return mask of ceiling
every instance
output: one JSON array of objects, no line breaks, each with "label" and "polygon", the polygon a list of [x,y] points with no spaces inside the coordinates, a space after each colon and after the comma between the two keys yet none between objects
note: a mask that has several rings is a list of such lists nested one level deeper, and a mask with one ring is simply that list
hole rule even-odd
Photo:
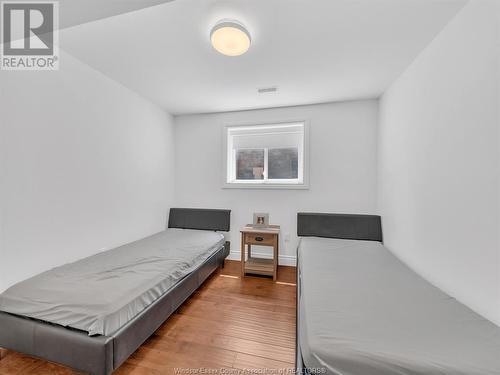
[{"label": "ceiling", "polygon": [[[60,37],[61,48],[103,73],[163,107],[172,114],[200,113],[274,107],[378,97],[397,77],[465,4],[464,0],[195,0],[178,0],[61,30]],[[246,54],[238,57],[226,57],[214,51],[209,42],[210,29],[218,21],[225,18],[237,19],[247,27],[252,36],[252,45]],[[258,94],[257,89],[272,86],[279,87],[276,92]],[[129,7],[138,5],[139,1],[126,0]],[[108,3],[116,5],[117,1],[99,0],[99,4]],[[141,5],[162,2],[141,0]],[[114,13],[125,8],[115,6]]]},{"label": "ceiling", "polygon": [[61,29],[106,18],[125,13],[148,7],[168,2],[174,0],[59,0],[60,15],[59,20],[59,28]]}]

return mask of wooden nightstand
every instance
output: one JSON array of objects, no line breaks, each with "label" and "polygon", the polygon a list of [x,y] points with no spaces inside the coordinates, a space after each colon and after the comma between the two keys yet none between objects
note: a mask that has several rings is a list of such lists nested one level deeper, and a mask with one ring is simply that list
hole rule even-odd
[{"label": "wooden nightstand", "polygon": [[[241,273],[242,279],[247,273],[250,274],[265,275],[272,276],[275,281],[277,277],[279,237],[280,229],[280,225],[271,225],[266,228],[255,228],[250,225],[248,225],[241,230]],[[252,257],[251,250],[251,245],[268,246],[273,247],[273,259],[268,259]],[[247,258],[246,251],[247,246],[248,248],[248,256]]]}]

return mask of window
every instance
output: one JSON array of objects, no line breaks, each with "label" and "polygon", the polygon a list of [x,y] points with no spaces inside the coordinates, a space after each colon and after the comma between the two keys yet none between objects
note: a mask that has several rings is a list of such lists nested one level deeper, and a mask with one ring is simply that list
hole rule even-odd
[{"label": "window", "polygon": [[245,126],[230,126],[226,128],[227,153],[225,186],[232,187],[278,187],[282,186],[291,187],[305,187],[305,150],[305,122],[300,122],[293,123]]}]

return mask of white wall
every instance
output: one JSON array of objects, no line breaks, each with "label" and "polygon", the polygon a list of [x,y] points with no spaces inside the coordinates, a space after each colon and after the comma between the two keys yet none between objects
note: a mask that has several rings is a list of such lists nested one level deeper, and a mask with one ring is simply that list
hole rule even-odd
[{"label": "white wall", "polygon": [[64,53],[61,58],[61,70],[56,72],[0,72],[0,291],[14,283],[46,269],[161,231],[165,226],[166,215],[173,198],[173,131],[172,118],[162,110],[139,96]]},{"label": "white wall", "polygon": [[385,244],[398,256],[418,272],[442,289],[492,321],[500,324],[499,247],[499,83],[499,15],[498,2],[485,0],[473,0],[459,13],[383,96],[380,109],[379,160],[379,210],[382,215]]},{"label": "white wall", "polygon": [[[181,116],[175,118],[175,138],[176,160],[175,189],[176,205],[194,207],[225,208],[232,209],[231,235],[233,257],[237,257],[239,250],[239,229],[251,221],[253,212],[269,212],[271,223],[282,225],[280,264],[294,264],[297,241],[296,232],[296,212],[302,211],[374,213],[376,208],[376,145],[378,102],[374,100],[248,111],[212,114]],[[222,165],[223,161],[223,129],[225,125],[247,123],[254,124],[301,119],[309,120],[310,132],[310,190],[223,189]]]}]

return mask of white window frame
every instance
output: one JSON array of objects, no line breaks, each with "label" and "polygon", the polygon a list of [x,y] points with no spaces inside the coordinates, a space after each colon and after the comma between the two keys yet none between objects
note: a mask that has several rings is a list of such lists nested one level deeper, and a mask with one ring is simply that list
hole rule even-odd
[{"label": "white window frame", "polygon": [[[242,189],[309,189],[309,183],[309,120],[291,120],[289,121],[270,121],[265,123],[251,124],[228,124],[223,127],[223,177],[223,188]],[[228,136],[229,129],[239,127],[252,127],[275,126],[291,124],[296,124],[301,122],[304,127],[303,141],[299,151],[298,179],[284,180],[286,179],[268,179],[267,174],[268,148],[251,148],[254,149],[264,149],[264,180],[237,180],[235,177],[236,170],[234,167],[236,157],[236,153]]]}]

